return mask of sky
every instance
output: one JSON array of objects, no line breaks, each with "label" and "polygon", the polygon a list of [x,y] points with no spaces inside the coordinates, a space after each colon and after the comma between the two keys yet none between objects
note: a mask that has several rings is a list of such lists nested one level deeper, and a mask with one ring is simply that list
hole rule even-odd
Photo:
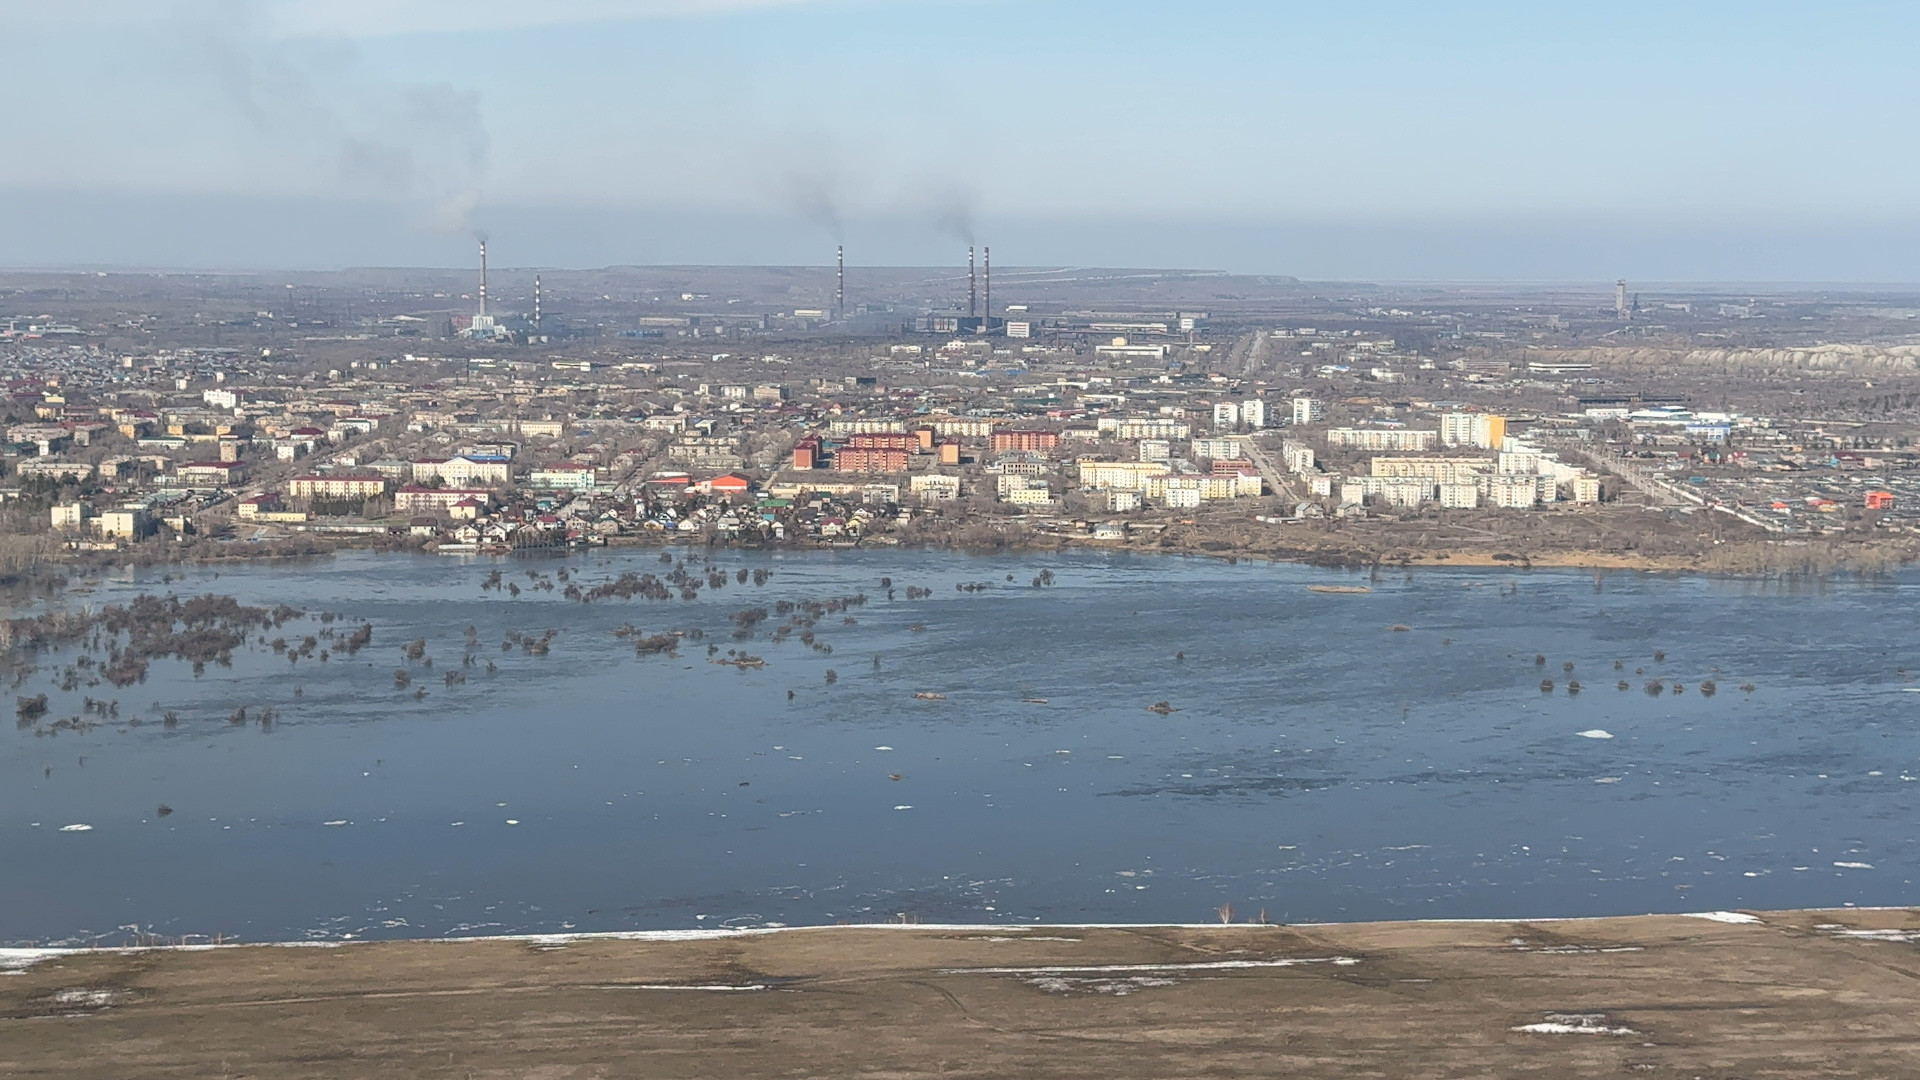
[{"label": "sky", "polygon": [[0,0],[0,98],[11,103],[0,161],[0,266],[315,268],[367,265],[465,265],[481,231],[501,265],[590,267],[619,264],[826,262],[844,241],[850,265],[956,263],[969,242],[994,245],[999,263],[1201,268],[1332,280],[1920,281],[1920,85],[1910,74],[1920,6],[1909,3],[1746,3],[1192,0]]}]

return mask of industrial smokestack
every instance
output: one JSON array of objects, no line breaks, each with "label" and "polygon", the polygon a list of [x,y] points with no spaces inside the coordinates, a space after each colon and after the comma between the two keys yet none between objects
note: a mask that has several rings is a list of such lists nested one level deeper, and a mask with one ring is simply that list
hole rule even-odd
[{"label": "industrial smokestack", "polygon": [[836,320],[844,320],[845,312],[844,267],[844,245],[837,245],[836,252]]},{"label": "industrial smokestack", "polygon": [[479,315],[485,317],[487,313],[487,242],[482,238],[479,242],[480,265],[481,275],[479,293]]},{"label": "industrial smokestack", "polygon": [[990,245],[982,248],[983,260],[984,294],[984,305],[985,319],[982,325],[983,332],[990,328],[992,307],[991,290],[991,268]]},{"label": "industrial smokestack", "polygon": [[540,275],[536,275],[533,292],[533,322],[535,333],[539,332],[541,326],[542,310],[542,291]]},{"label": "industrial smokestack", "polygon": [[969,267],[969,319],[977,316],[977,297],[975,249],[971,244],[968,249]]}]

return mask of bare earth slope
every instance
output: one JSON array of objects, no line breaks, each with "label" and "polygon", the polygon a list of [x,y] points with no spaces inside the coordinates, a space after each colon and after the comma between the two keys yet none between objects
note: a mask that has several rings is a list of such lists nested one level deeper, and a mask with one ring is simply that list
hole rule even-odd
[{"label": "bare earth slope", "polygon": [[0,1041],[0,1076],[13,1077],[1049,1077],[1769,1077],[1920,1076],[1920,911],[1766,912],[1750,923],[1672,916],[1567,921],[1159,928],[827,928],[670,940],[592,938],[64,953],[37,960],[1,952]]}]

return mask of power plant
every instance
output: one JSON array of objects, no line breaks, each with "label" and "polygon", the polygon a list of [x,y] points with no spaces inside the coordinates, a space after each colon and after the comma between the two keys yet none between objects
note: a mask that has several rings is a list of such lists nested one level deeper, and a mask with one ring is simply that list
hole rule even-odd
[{"label": "power plant", "polygon": [[975,249],[969,244],[968,251],[968,271],[969,291],[968,316],[970,320],[977,318],[977,299]]},{"label": "power plant", "polygon": [[985,324],[982,329],[989,329],[992,321],[991,264],[990,247],[982,247],[983,262]]},{"label": "power plant", "polygon": [[1004,320],[994,318],[992,313],[991,248],[970,246],[967,255],[968,298],[965,312],[931,313],[915,321],[917,330],[938,334],[991,334],[1003,328]]},{"label": "power plant", "polygon": [[488,289],[487,240],[479,238],[480,280],[478,294],[478,310],[467,328],[461,331],[461,337],[479,340],[501,340],[510,336],[506,329],[498,325],[496,319],[488,312]]}]

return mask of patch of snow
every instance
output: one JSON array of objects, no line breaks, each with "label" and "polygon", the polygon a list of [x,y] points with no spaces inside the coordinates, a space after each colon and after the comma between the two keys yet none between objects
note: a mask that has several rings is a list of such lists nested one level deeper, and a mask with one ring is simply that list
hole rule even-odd
[{"label": "patch of snow", "polygon": [[54,1004],[68,1007],[103,1008],[113,1003],[117,996],[114,990],[94,990],[82,988],[61,989],[51,997]]},{"label": "patch of snow", "polygon": [[615,984],[609,985],[588,986],[584,989],[599,990],[674,991],[739,992],[760,991],[770,989],[768,985],[760,984],[728,985],[724,984],[700,985],[657,984]]},{"label": "patch of snow", "polygon": [[1908,943],[1920,942],[1920,931],[1895,929],[1853,929],[1834,924],[1820,924],[1814,928],[1835,937],[1856,940]]},{"label": "patch of snow", "polygon": [[1861,869],[1868,870],[1875,869],[1873,865],[1869,863],[1852,861],[1836,861],[1832,865],[1839,868],[1848,869]]},{"label": "patch of snow", "polygon": [[1714,912],[1685,913],[1683,917],[1688,917],[1729,924],[1760,924],[1762,920],[1755,916],[1746,913],[1725,911],[1712,911]]},{"label": "patch of snow", "polygon": [[1337,956],[1333,957],[1291,958],[1268,960],[1240,960],[1182,963],[1077,966],[1053,966],[1010,968],[963,968],[943,969],[941,974],[986,974],[1044,976],[1111,975],[1130,973],[1207,971],[1289,967],[1317,964],[1332,964],[1338,966],[1351,966],[1361,962],[1353,958]]},{"label": "patch of snow", "polygon": [[1609,1024],[1606,1014],[1581,1014],[1549,1013],[1545,1022],[1515,1026],[1510,1030],[1535,1034],[1566,1034],[1635,1035],[1640,1033],[1629,1027]]},{"label": "patch of snow", "polygon": [[9,975],[20,975],[40,962],[68,954],[74,950],[42,948],[0,948],[0,974]]},{"label": "patch of snow", "polygon": [[1029,985],[1048,993],[1092,993],[1116,996],[1125,996],[1139,989],[1177,985],[1180,980],[1151,976],[1137,976],[1121,978],[1080,978],[1053,976],[1042,976],[1021,980]]},{"label": "patch of snow", "polygon": [[92,831],[94,827],[89,824],[80,824],[76,823],[63,826],[57,831],[63,832],[74,833]]}]

